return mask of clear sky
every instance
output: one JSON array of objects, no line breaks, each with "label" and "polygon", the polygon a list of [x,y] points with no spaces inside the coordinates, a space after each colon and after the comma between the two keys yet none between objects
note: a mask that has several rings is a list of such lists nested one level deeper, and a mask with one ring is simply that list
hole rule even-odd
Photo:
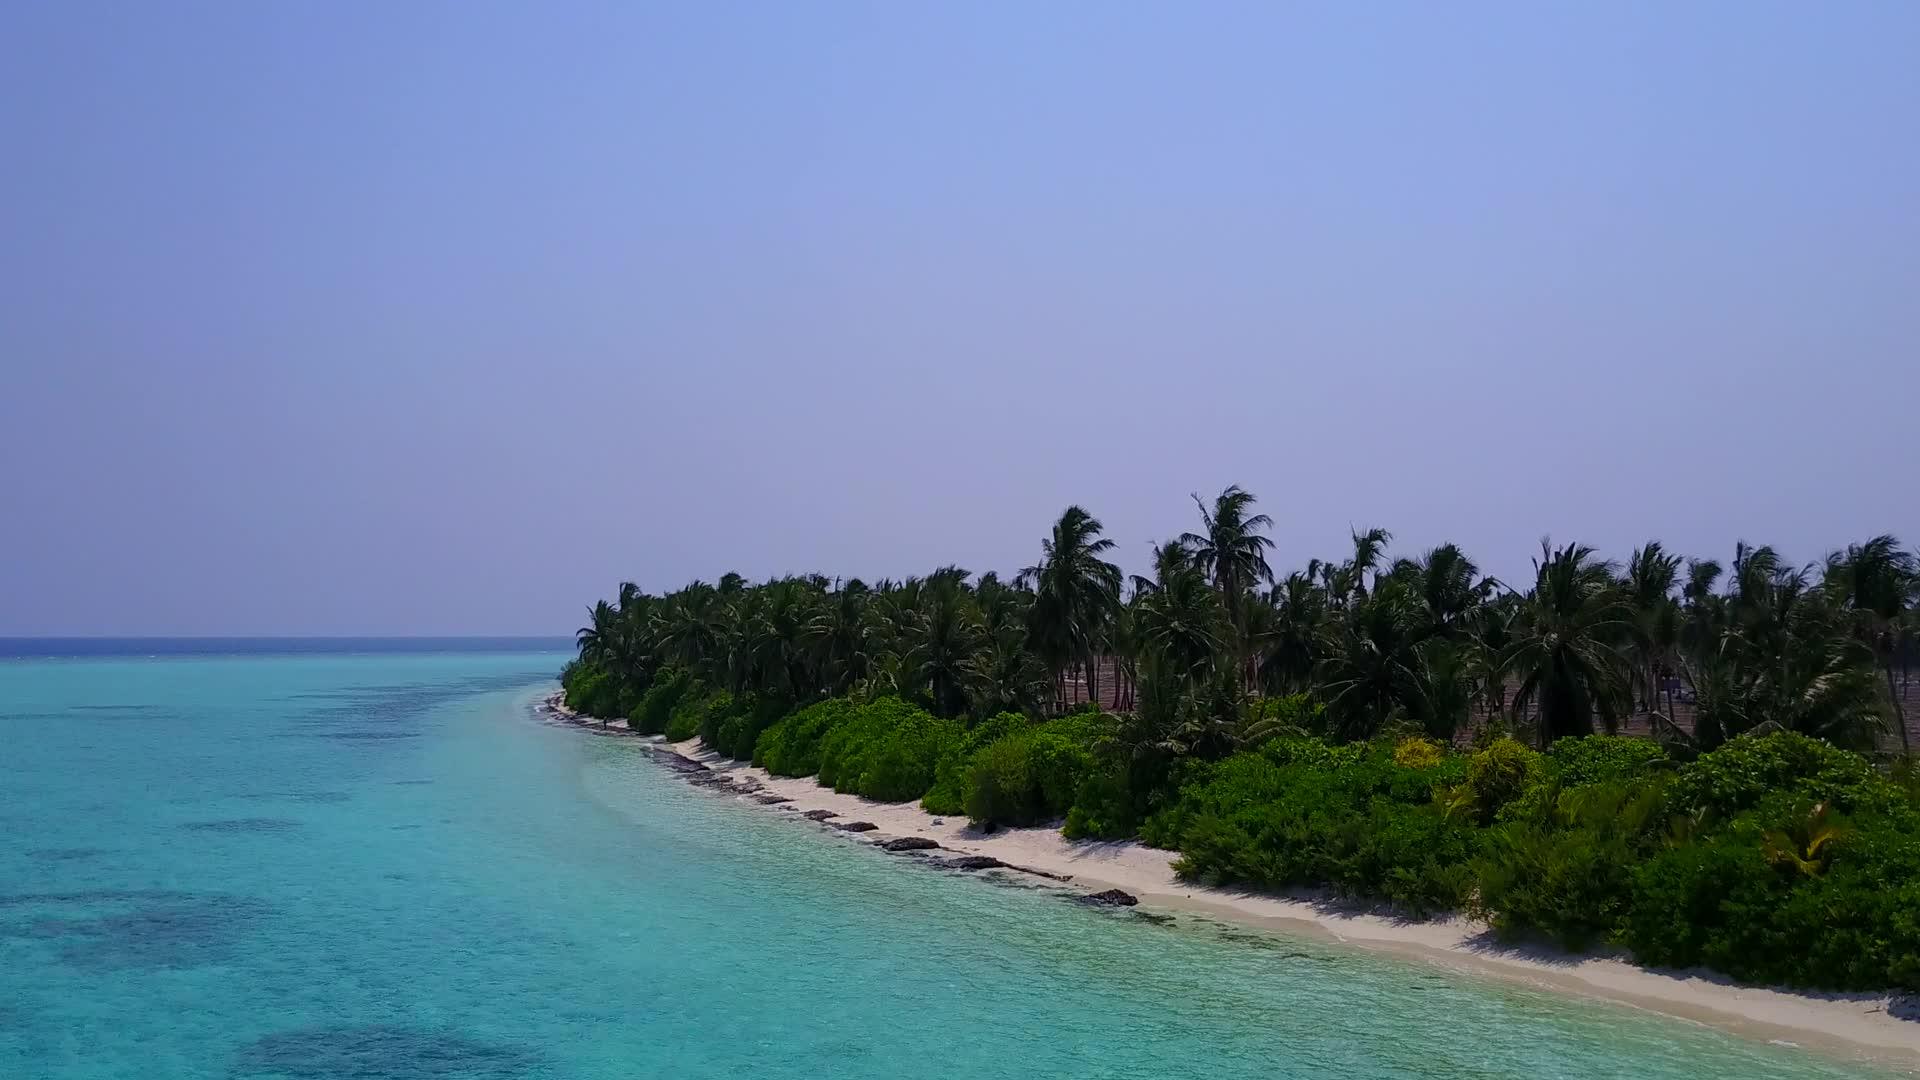
[{"label": "clear sky", "polygon": [[1402,554],[1454,539],[1498,575],[1522,577],[1543,533],[1622,556],[1643,538],[1725,559],[1737,538],[1774,543],[1796,560],[1884,530],[1920,538],[1920,3],[1554,4],[18,3],[0,10],[0,633],[564,633],[623,577],[657,590],[728,571],[900,575],[946,564],[1017,570],[1070,501],[1104,519],[1127,569],[1193,519],[1190,494],[1242,483],[1276,519],[1279,565],[1343,553],[1350,526],[1388,526]]}]

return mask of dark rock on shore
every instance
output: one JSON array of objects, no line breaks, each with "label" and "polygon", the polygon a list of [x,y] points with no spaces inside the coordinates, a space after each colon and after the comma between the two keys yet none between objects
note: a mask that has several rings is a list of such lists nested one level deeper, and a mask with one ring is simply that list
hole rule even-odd
[{"label": "dark rock on shore", "polygon": [[651,752],[656,761],[675,771],[691,775],[700,774],[714,775],[701,763],[676,752],[655,749]]},{"label": "dark rock on shore", "polygon": [[822,809],[805,811],[802,816],[811,820],[818,821],[822,821],[839,816],[836,812]]},{"label": "dark rock on shore", "polygon": [[1010,865],[1010,868],[1025,873],[1055,881],[1064,883],[1073,881],[1073,874],[1059,874],[1024,866]]},{"label": "dark rock on shore", "polygon": [[939,864],[947,868],[966,871],[981,870],[1006,867],[1008,864],[992,856],[978,855],[963,855],[945,860]]},{"label": "dark rock on shore", "polygon": [[1130,907],[1138,904],[1137,897],[1118,889],[1110,889],[1078,897],[1078,902],[1094,906],[1123,906]]},{"label": "dark rock on shore", "polygon": [[754,795],[755,801],[767,805],[775,805],[789,803],[795,801],[787,797],[763,793]]},{"label": "dark rock on shore", "polygon": [[832,823],[831,827],[842,831],[860,833],[877,830],[878,826],[871,822],[859,821]]},{"label": "dark rock on shore", "polygon": [[936,849],[941,846],[931,838],[916,836],[908,836],[885,841],[879,846],[884,850],[891,852],[906,852]]}]

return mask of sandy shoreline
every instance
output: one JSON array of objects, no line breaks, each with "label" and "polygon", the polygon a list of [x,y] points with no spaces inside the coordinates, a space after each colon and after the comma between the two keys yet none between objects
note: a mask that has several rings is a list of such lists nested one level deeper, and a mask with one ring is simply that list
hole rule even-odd
[{"label": "sandy shoreline", "polygon": [[[1737,985],[1709,973],[1655,971],[1612,957],[1570,955],[1551,946],[1515,946],[1497,941],[1482,923],[1460,918],[1418,922],[1358,911],[1344,905],[1199,886],[1178,881],[1171,868],[1172,853],[1129,842],[1070,842],[1054,828],[1005,829],[986,835],[970,828],[963,817],[935,818],[912,803],[877,803],[821,787],[811,778],[785,778],[705,752],[695,740],[670,745],[655,737],[642,737],[651,746],[683,755],[762,797],[734,794],[809,826],[822,827],[799,816],[808,811],[832,812],[835,822],[870,821],[876,828],[858,837],[873,842],[908,836],[930,838],[951,854],[992,856],[1014,866],[1070,878],[1070,887],[1092,892],[1118,888],[1138,898],[1143,908],[1199,914],[1230,922],[1292,932],[1395,953],[1454,970],[1494,976],[1545,989],[1616,1002],[1759,1039],[1795,1045],[1920,1073],[1920,1005],[1883,995],[1801,993]],[[581,729],[626,735],[623,722],[610,729],[580,721]],[[550,699],[541,706],[562,722],[574,721]]]}]

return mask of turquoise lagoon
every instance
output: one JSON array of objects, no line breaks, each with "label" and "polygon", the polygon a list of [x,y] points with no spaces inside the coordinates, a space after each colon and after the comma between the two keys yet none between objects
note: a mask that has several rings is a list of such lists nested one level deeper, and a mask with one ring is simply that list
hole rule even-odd
[{"label": "turquoise lagoon", "polygon": [[517,644],[294,642],[280,649],[239,645],[0,658],[0,1078],[77,1080],[752,1077],[1002,1077],[1409,1078],[1811,1078],[1875,1076],[1867,1068],[1605,1004],[1566,998],[1305,939],[1250,935],[1188,918],[1169,926],[1078,907],[1054,894],[936,873],[676,782],[626,743],[530,723],[530,707],[566,656]]}]

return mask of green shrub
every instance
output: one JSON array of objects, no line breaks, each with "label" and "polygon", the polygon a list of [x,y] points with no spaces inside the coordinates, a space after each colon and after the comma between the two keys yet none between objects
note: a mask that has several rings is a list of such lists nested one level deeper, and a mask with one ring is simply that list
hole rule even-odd
[{"label": "green shrub", "polygon": [[736,711],[726,717],[719,725],[715,739],[707,743],[708,747],[729,758],[741,757],[735,750],[736,745],[750,747],[758,732],[755,728],[753,714]]},{"label": "green shrub", "polygon": [[1807,816],[1804,804],[1782,815],[1771,809],[1745,814],[1714,835],[1662,851],[1635,871],[1633,903],[1620,937],[1642,963],[1680,967],[1704,965],[1744,980],[1835,990],[1920,989],[1920,842],[1903,823],[1886,818],[1850,822],[1833,842],[1828,862],[1803,865],[1777,855],[1778,838]]},{"label": "green shrub", "polygon": [[1345,895],[1389,900],[1419,914],[1457,906],[1468,896],[1473,883],[1470,863],[1479,846],[1478,831],[1469,822],[1450,819],[1434,803],[1434,790],[1461,776],[1457,760],[1422,770],[1394,764],[1391,746],[1330,748],[1307,740],[1275,740],[1258,750],[1230,756],[1182,788],[1179,802],[1150,816],[1141,833],[1146,842],[1182,852],[1175,869],[1186,878],[1242,883],[1268,889],[1329,885]]},{"label": "green shrub", "polygon": [[823,701],[791,714],[773,725],[760,735],[754,748],[753,763],[776,775],[793,777],[813,775],[819,771],[822,741],[830,730],[853,715],[855,706],[845,697]]},{"label": "green shrub", "polygon": [[1405,767],[1416,768],[1429,768],[1439,765],[1447,756],[1445,748],[1435,741],[1422,737],[1401,739],[1395,747],[1393,758],[1395,764]]},{"label": "green shrub", "polygon": [[1668,813],[1705,823],[1728,820],[1778,793],[1828,805],[1840,813],[1901,813],[1912,806],[1898,787],[1875,772],[1866,758],[1797,733],[1777,732],[1762,736],[1744,735],[1680,768],[1669,794]]},{"label": "green shrub", "polygon": [[1634,870],[1654,844],[1662,795],[1658,782],[1615,782],[1556,790],[1552,807],[1545,815],[1510,819],[1488,831],[1475,871],[1477,886],[1475,909],[1500,931],[1537,930],[1576,950],[1613,935],[1631,900]]},{"label": "green shrub", "polygon": [[936,765],[935,781],[922,800],[922,808],[929,813],[951,815],[963,813],[967,784],[967,775],[976,754],[984,748],[1001,739],[1036,727],[1032,721],[1019,713],[1004,712],[983,720],[966,731],[963,737],[949,746]]},{"label": "green shrub", "polygon": [[1380,897],[1420,917],[1463,907],[1475,885],[1471,865],[1480,843],[1477,831],[1448,819],[1430,804],[1411,805],[1375,799],[1363,824],[1349,824],[1334,834],[1329,856],[1332,866],[1331,882],[1344,894],[1366,898]]},{"label": "green shrub", "polygon": [[1321,738],[1307,737],[1283,737],[1265,741],[1256,752],[1267,761],[1280,766],[1303,764],[1329,768],[1359,762],[1365,755],[1368,747],[1358,743],[1331,744]]},{"label": "green shrub", "polygon": [[1620,736],[1596,735],[1556,739],[1546,754],[1563,788],[1603,782],[1632,780],[1649,775],[1671,764],[1671,760],[1659,744],[1649,739]]},{"label": "green shrub", "polygon": [[1091,772],[1092,758],[1085,746],[1075,739],[1072,730],[1052,730],[1053,724],[993,741],[976,753],[967,772],[963,809],[973,824],[987,829],[1000,825],[1029,825],[1059,818],[1070,809],[1083,779]]},{"label": "green shrub", "polygon": [[1068,839],[1123,839],[1135,836],[1139,829],[1140,817],[1135,808],[1135,799],[1122,769],[1090,768],[1076,793],[1062,830]]},{"label": "green shrub", "polygon": [[619,707],[620,681],[599,667],[585,664],[575,661],[562,670],[563,700],[567,707],[587,717],[608,719],[625,714]]},{"label": "green shrub", "polygon": [[847,720],[832,727],[821,742],[819,781],[842,793],[853,793],[883,801],[901,801],[920,798],[932,787],[938,760],[964,736],[957,722],[937,719],[922,709],[890,696],[861,706]]},{"label": "green shrub", "polygon": [[628,716],[630,729],[643,734],[662,734],[666,732],[674,710],[688,694],[699,694],[699,684],[685,670],[670,668],[661,671]]},{"label": "green shrub", "polygon": [[749,705],[750,693],[739,695],[727,694],[724,699],[717,695],[711,699],[708,706],[702,713],[697,733],[703,745],[710,750],[720,750],[721,728],[730,720],[739,715],[743,708]]},{"label": "green shrub", "polygon": [[734,696],[722,707],[710,708],[702,717],[700,731],[703,743],[716,752],[737,760],[746,760],[752,757],[760,735],[775,724],[787,710],[784,700],[776,695],[748,692]]},{"label": "green shrub", "polygon": [[1324,733],[1324,703],[1313,702],[1311,694],[1300,693],[1291,695],[1260,697],[1249,703],[1243,710],[1246,732],[1251,739],[1260,740],[1272,736],[1294,737]]},{"label": "green shrub", "polygon": [[665,734],[669,741],[677,742],[692,738],[705,730],[711,717],[718,715],[723,719],[732,710],[732,695],[724,690],[706,694],[687,694],[672,710]]},{"label": "green shrub", "polygon": [[1540,754],[1510,738],[1501,738],[1467,759],[1464,789],[1456,794],[1456,800],[1462,799],[1483,824],[1493,821],[1502,809],[1522,796],[1529,787],[1542,779],[1544,768]]}]

